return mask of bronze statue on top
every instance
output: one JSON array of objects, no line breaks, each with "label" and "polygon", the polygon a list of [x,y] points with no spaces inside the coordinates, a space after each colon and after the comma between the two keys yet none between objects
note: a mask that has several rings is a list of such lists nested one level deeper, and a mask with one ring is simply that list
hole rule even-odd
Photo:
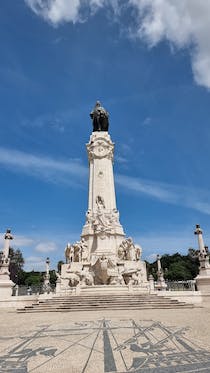
[{"label": "bronze statue on top", "polygon": [[95,106],[93,110],[90,114],[90,116],[93,122],[93,132],[96,131],[108,131],[109,123],[109,114],[101,105],[99,101],[97,101]]}]

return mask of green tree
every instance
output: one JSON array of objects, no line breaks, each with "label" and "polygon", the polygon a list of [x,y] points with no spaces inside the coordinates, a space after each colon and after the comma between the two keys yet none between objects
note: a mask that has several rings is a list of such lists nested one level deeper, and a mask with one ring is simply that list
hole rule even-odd
[{"label": "green tree", "polygon": [[[199,263],[198,258],[194,255],[194,251],[190,250],[187,255],[182,255],[178,253],[178,252],[172,255],[166,254],[161,256],[161,265],[164,272],[164,276],[166,280],[174,281],[179,280],[190,280],[195,278],[198,273],[199,269]],[[157,261],[152,263],[148,263],[148,274],[153,274],[156,281],[157,277]]]},{"label": "green tree", "polygon": [[170,265],[168,270],[165,276],[168,280],[188,280],[192,279],[191,274],[191,272],[187,269],[184,261],[178,261],[177,263],[175,262]]},{"label": "green tree", "polygon": [[27,272],[26,275],[25,281],[25,285],[30,286],[34,285],[38,286],[42,285],[43,281],[43,274],[39,272],[31,271],[32,272]]},{"label": "green tree", "polygon": [[61,259],[57,264],[57,268],[59,273],[61,273],[61,267],[63,263],[64,265],[64,263]]},{"label": "green tree", "polygon": [[57,278],[55,270],[50,270],[50,284],[55,285],[56,285]]},{"label": "green tree", "polygon": [[10,266],[9,264],[10,277],[13,282],[19,285],[21,284],[21,280],[23,276],[23,272],[24,260],[21,250],[19,249],[13,250],[15,249],[11,248],[9,250]]}]

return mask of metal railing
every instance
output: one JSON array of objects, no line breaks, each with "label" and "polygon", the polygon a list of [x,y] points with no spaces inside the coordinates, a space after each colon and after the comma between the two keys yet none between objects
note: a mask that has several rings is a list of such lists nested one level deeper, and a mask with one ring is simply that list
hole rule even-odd
[{"label": "metal railing", "polygon": [[195,280],[188,280],[184,281],[166,281],[167,289],[165,290],[174,291],[196,291],[196,287]]},{"label": "metal railing", "polygon": [[51,284],[48,288],[44,287],[44,285],[33,285],[29,286],[23,285],[16,285],[13,287],[12,296],[20,296],[33,295],[37,295],[47,293],[55,292],[55,285],[53,285]]}]

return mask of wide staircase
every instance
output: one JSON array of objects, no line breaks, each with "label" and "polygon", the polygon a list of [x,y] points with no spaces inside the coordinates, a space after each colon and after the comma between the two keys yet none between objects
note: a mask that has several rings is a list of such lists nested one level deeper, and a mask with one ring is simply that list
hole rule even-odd
[{"label": "wide staircase", "polygon": [[85,311],[108,310],[135,310],[158,309],[169,309],[192,308],[196,307],[192,304],[189,304],[165,297],[155,295],[143,294],[129,294],[125,295],[108,294],[104,295],[89,295],[67,296],[56,296],[50,299],[46,300],[39,301],[38,303],[16,310],[20,313],[49,312],[72,312]]}]

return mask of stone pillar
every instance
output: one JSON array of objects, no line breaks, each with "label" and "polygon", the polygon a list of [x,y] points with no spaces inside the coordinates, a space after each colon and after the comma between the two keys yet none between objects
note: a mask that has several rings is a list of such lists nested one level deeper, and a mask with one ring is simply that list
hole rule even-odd
[{"label": "stone pillar", "polygon": [[10,242],[13,238],[12,233],[11,235],[11,231],[12,230],[8,229],[7,230],[4,237],[5,238],[5,242],[3,252],[5,258],[9,258],[9,254]]},{"label": "stone pillar", "polygon": [[11,295],[12,297],[12,289],[15,284],[10,280],[9,264],[10,264],[9,254],[10,242],[13,238],[10,228],[9,230],[8,228],[4,237],[5,239],[4,249],[0,254],[0,297],[3,301],[3,299],[8,299]]},{"label": "stone pillar", "polygon": [[197,223],[196,228],[194,232],[195,235],[197,235],[198,241],[198,247],[201,254],[205,253],[205,248],[203,238],[202,232],[203,234],[202,228],[201,230],[199,223],[198,225]]},{"label": "stone pillar", "polygon": [[50,268],[50,261],[48,256],[46,259],[46,272],[44,278],[44,282],[43,286],[44,290],[45,293],[49,293],[51,289],[50,284],[50,276],[49,272]]},{"label": "stone pillar", "polygon": [[154,279],[153,275],[149,275],[149,288],[150,292],[153,292],[155,288],[154,285]]},{"label": "stone pillar", "polygon": [[161,276],[162,274],[161,262],[160,259],[161,259],[160,255],[157,255],[157,261],[158,275]]},{"label": "stone pillar", "polygon": [[56,295],[61,295],[61,279],[59,274],[55,274],[57,275],[56,287],[56,291],[55,289],[56,292]]},{"label": "stone pillar", "polygon": [[49,272],[50,266],[50,262],[49,257],[47,257],[46,262],[46,278],[49,282],[50,276]]},{"label": "stone pillar", "polygon": [[204,245],[202,228],[201,230],[199,223],[198,225],[197,223],[194,233],[198,238],[198,249],[199,247],[198,254],[198,258],[200,263],[199,272],[198,276],[195,279],[198,291],[199,290],[205,292],[210,292],[210,273],[209,254],[208,247]]},{"label": "stone pillar", "polygon": [[160,255],[157,255],[157,285],[155,285],[155,288],[158,290],[166,290],[167,286],[165,282],[165,281],[162,268],[161,266],[161,262],[160,259],[161,259]]}]

